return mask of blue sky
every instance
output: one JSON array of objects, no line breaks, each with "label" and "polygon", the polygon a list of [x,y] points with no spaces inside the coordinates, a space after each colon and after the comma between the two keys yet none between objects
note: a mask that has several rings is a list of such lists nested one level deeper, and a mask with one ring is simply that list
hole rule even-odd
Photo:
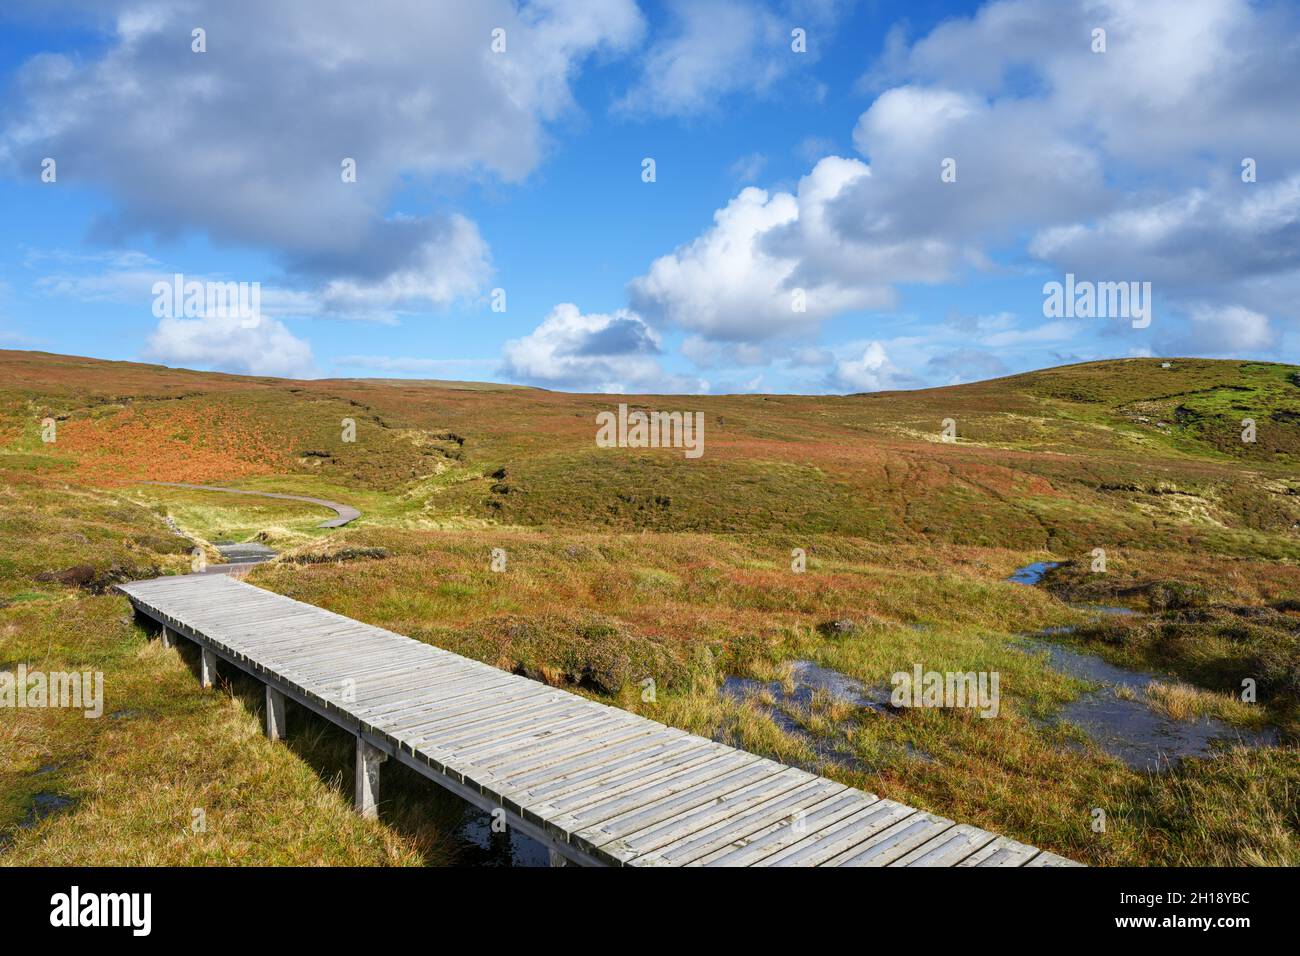
[{"label": "blue sky", "polygon": [[[388,376],[512,381],[577,391],[839,392],[949,384],[1074,361],[1134,355],[1193,355],[1297,361],[1300,350],[1300,18],[1294,4],[1217,0],[1002,0],[986,3],[766,0],[425,3],[374,2],[17,2],[0,15],[0,345],[258,374]],[[1151,323],[1143,328],[1123,316],[1057,319],[1044,315],[1044,285],[1073,273],[1082,281],[1151,283]],[[260,282],[263,313],[252,326],[229,315],[156,315],[153,284],[178,272],[195,281]],[[339,176],[343,157],[357,160],[357,182]],[[55,159],[56,181],[41,180],[45,158]],[[643,159],[655,160],[655,182],[642,181]],[[205,30],[205,52],[192,50],[194,28]],[[505,29],[505,50],[490,48],[495,28]],[[505,312],[491,309],[495,289],[505,290]]]}]

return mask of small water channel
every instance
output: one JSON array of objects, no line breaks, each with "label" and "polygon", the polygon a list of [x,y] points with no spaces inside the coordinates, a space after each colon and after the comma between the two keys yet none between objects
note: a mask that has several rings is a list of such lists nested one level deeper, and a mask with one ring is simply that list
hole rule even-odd
[{"label": "small water channel", "polygon": [[1061,562],[1035,562],[1015,570],[1007,579],[1012,582],[1032,586],[1037,585],[1048,571],[1060,566]]},{"label": "small water channel", "polygon": [[[869,689],[859,681],[842,673],[806,660],[795,660],[791,666],[790,691],[786,690],[783,681],[768,682],[734,676],[726,677],[721,688],[722,695],[738,701],[769,693],[779,706],[784,706],[806,712],[811,709],[815,696],[820,693],[842,702],[887,713],[890,694],[887,689]],[[781,719],[774,718],[782,730],[793,731],[803,726],[787,714],[781,713]]]},{"label": "small water channel", "polygon": [[1170,680],[1153,674],[1116,667],[1099,657],[1046,640],[1030,639],[1027,643],[1030,650],[1047,652],[1052,669],[1102,686],[1063,706],[1056,717],[1080,727],[1103,749],[1136,770],[1158,770],[1187,756],[1203,756],[1213,753],[1217,743],[1241,743],[1248,746],[1270,746],[1278,744],[1277,729],[1247,730],[1210,717],[1177,720],[1146,704],[1145,691],[1149,683]]},{"label": "small water channel", "polygon": [[[38,792],[33,795],[26,814],[16,825],[16,830],[29,829],[45,818],[72,808],[77,804],[76,798],[53,792]],[[0,853],[6,851],[15,839],[16,832],[0,830]],[[37,774],[49,772],[43,767]]]},{"label": "small water channel", "polygon": [[[889,687],[868,687],[850,676],[807,660],[792,661],[789,681],[764,681],[736,676],[726,676],[719,690],[723,697],[739,703],[747,703],[760,709],[781,731],[805,744],[815,756],[814,762],[801,768],[816,772],[830,761],[865,773],[873,770],[859,756],[834,740],[810,731],[805,722],[810,718],[816,699],[820,697],[851,706],[855,711],[865,709],[883,715],[891,714]],[[909,755],[924,760],[932,758],[922,752],[908,748]]]},{"label": "small water channel", "polygon": [[[1080,727],[1098,746],[1136,770],[1163,770],[1184,758],[1211,755],[1219,745],[1242,744],[1255,747],[1277,745],[1279,737],[1277,729],[1247,730],[1207,716],[1180,721],[1148,705],[1145,690],[1152,682],[1171,682],[1174,678],[1117,667],[1097,656],[1050,639],[1073,634],[1072,627],[1053,627],[1025,639],[1026,650],[1047,653],[1049,665],[1056,671],[1100,685],[1062,707],[1054,719]],[[1007,580],[1031,586],[1040,582],[1044,574],[1059,563],[1037,562],[1016,570]],[[1075,604],[1078,609],[1103,614],[1136,614],[1133,609]]]}]

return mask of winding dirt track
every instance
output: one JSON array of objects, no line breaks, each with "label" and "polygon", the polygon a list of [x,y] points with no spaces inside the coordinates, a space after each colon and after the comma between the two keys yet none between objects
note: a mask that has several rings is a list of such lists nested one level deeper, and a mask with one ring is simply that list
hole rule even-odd
[{"label": "winding dirt track", "polygon": [[171,482],[147,481],[142,484],[206,491],[248,495],[308,503],[328,508],[336,512],[337,517],[321,523],[318,528],[334,528],[343,526],[361,516],[361,512],[352,506],[318,498],[288,494],[257,491],[224,487]]}]

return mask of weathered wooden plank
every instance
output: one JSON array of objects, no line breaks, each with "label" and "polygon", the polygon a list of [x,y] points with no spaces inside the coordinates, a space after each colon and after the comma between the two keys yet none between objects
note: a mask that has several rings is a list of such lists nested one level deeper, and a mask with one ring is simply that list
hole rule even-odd
[{"label": "weathered wooden plank", "polygon": [[526,760],[492,776],[495,785],[504,792],[528,793],[536,799],[552,799],[593,782],[603,786],[623,773],[637,773],[652,763],[660,764],[683,748],[700,749],[700,745],[688,739],[681,732],[675,738],[635,723],[630,723],[601,734],[580,737],[568,751],[546,760]]},{"label": "weathered wooden plank", "polygon": [[601,773],[576,788],[569,788],[557,794],[545,794],[540,797],[539,810],[552,815],[560,815],[584,808],[594,812],[597,801],[610,801],[629,794],[651,793],[666,780],[675,778],[680,782],[689,779],[684,775],[704,769],[706,765],[716,765],[727,755],[705,744],[691,745],[688,740],[678,749],[649,761],[638,761],[628,766],[613,768],[607,773]]},{"label": "weathered wooden plank", "polygon": [[549,796],[566,794],[587,785],[593,785],[593,778],[616,780],[632,766],[645,768],[651,761],[661,762],[672,753],[659,739],[659,735],[635,724],[624,723],[582,733],[577,742],[570,741],[557,748],[549,749],[540,763],[530,752],[526,760],[513,762],[506,767],[486,769],[475,767],[475,779],[486,789],[490,789],[499,796],[502,804],[515,810],[526,818],[542,821],[538,810]]},{"label": "weathered wooden plank", "polygon": [[504,712],[491,715],[467,714],[455,719],[454,725],[445,729],[432,729],[423,731],[421,749],[428,747],[441,752],[453,752],[469,764],[477,752],[489,757],[504,746],[542,734],[552,728],[562,728],[587,715],[582,707],[560,696],[546,696],[515,703]]},{"label": "weathered wooden plank", "polygon": [[448,673],[443,665],[431,667],[416,666],[403,668],[400,674],[391,678],[392,690],[386,690],[381,685],[383,679],[381,674],[371,675],[356,683],[351,709],[358,717],[376,725],[387,724],[397,726],[416,717],[421,711],[447,701],[455,695],[468,691],[473,679],[458,673]]},{"label": "weathered wooden plank", "polygon": [[610,799],[600,800],[560,817],[560,822],[570,827],[573,834],[598,847],[609,841],[661,820],[675,812],[693,808],[783,769],[780,764],[743,752],[720,752],[716,759]]},{"label": "weathered wooden plank", "polygon": [[427,690],[412,691],[403,699],[389,701],[382,706],[364,709],[359,716],[373,726],[382,727],[395,734],[400,732],[410,737],[426,724],[460,711],[456,709],[472,709],[483,706],[482,701],[491,700],[502,690],[515,686],[500,676],[483,675],[469,679],[462,677],[435,685]]},{"label": "weathered wooden plank", "polygon": [[969,825],[956,825],[942,832],[934,838],[887,864],[892,867],[907,866],[956,866],[972,854],[995,840],[994,834]]},{"label": "weathered wooden plank", "polygon": [[1025,864],[1025,866],[1032,867],[1073,867],[1082,866],[1082,864],[1046,851],[1041,851],[1035,857]]},{"label": "weathered wooden plank", "polygon": [[887,800],[866,801],[856,812],[840,818],[815,830],[805,823],[808,834],[790,845],[754,860],[750,865],[763,866],[817,866],[862,842],[870,836],[898,823],[917,812],[913,808]]},{"label": "weathered wooden plank", "polygon": [[646,850],[649,841],[642,841],[642,834],[634,834],[627,839],[627,848],[635,854],[635,864],[645,866],[685,866],[714,852],[742,846],[769,828],[787,825],[792,829],[806,828],[808,813],[832,797],[847,790],[843,785],[821,778],[810,778],[774,798],[764,800],[741,812],[736,813],[668,842],[655,839],[656,847]]},{"label": "weathered wooden plank", "polygon": [[797,812],[779,815],[775,819],[745,835],[736,837],[728,844],[715,848],[685,864],[689,866],[723,866],[732,867],[747,866],[803,841],[811,834],[829,830],[837,822],[862,813],[864,808],[878,802],[874,796],[843,787],[839,792],[823,797],[814,797]]},{"label": "weathered wooden plank", "polygon": [[767,779],[788,768],[762,758],[757,761],[744,763],[719,776],[713,776],[693,787],[678,791],[589,826],[581,827],[571,832],[570,841],[604,850],[607,845],[631,833],[674,816],[694,811],[714,802],[727,799],[730,794],[758,781]]},{"label": "weathered wooden plank", "polygon": [[543,755],[555,748],[567,746],[575,732],[597,733],[617,726],[622,722],[614,715],[594,714],[576,708],[565,712],[555,713],[520,726],[514,732],[503,736],[493,735],[468,743],[458,741],[443,749],[452,751],[467,770],[473,770],[476,776],[518,763],[526,752],[532,755]]},{"label": "weathered wooden plank", "polygon": [[681,839],[695,837],[732,822],[757,806],[770,805],[801,785],[817,779],[801,770],[789,767],[728,792],[710,794],[710,799],[696,807],[643,827],[601,846],[604,851],[626,862]]},{"label": "weathered wooden plank", "polygon": [[[555,692],[528,690],[519,691],[519,695],[495,699],[485,698],[479,689],[468,689],[446,698],[445,704],[417,717],[391,724],[391,733],[414,748],[448,739],[447,734],[465,725],[495,718],[524,718],[556,705],[564,699]],[[509,689],[510,685],[487,684],[489,688],[496,690]]]},{"label": "weathered wooden plank", "polygon": [[1040,852],[1037,848],[1003,837],[998,837],[958,863],[958,867],[1015,867],[1024,866]]},{"label": "weathered wooden plank", "polygon": [[905,819],[858,843],[822,863],[829,866],[883,866],[903,856],[953,827],[952,821],[923,812],[915,812]]}]

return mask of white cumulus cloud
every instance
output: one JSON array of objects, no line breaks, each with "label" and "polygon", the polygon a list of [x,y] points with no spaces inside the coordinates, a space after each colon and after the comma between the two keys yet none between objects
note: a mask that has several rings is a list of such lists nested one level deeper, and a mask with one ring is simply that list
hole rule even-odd
[{"label": "white cumulus cloud", "polygon": [[1163,354],[1189,354],[1208,357],[1256,357],[1275,346],[1277,338],[1267,315],[1238,305],[1217,305],[1209,303],[1195,303],[1188,308],[1188,322],[1172,334],[1162,338],[1160,349]]},{"label": "white cumulus cloud", "polygon": [[714,214],[714,227],[687,244],[653,262],[647,273],[628,284],[632,307],[653,321],[672,324],[710,339],[740,341],[804,334],[828,317],[848,309],[884,305],[893,299],[887,284],[874,273],[869,262],[856,276],[845,277],[844,264],[855,253],[834,240],[825,221],[825,207],[850,183],[870,173],[866,165],[856,160],[828,157],[799,182],[797,193],[770,192],[752,187],[744,189],[728,205]]},{"label": "white cumulus cloud", "polygon": [[866,345],[861,354],[854,358],[837,361],[830,376],[832,386],[847,392],[861,392],[876,391],[893,387],[899,377],[899,371],[890,360],[884,344],[878,341],[872,341]]},{"label": "white cumulus cloud", "polygon": [[[797,69],[815,60],[824,34],[834,29],[846,5],[838,0],[785,0],[775,3],[741,0],[675,0],[668,7],[673,29],[653,42],[642,59],[640,74],[632,86],[615,104],[616,110],[660,116],[678,116],[715,112],[726,97],[733,94],[762,95],[790,85]],[[804,30],[804,52],[794,52],[792,30]],[[801,88],[808,95],[817,96],[818,86],[810,81]]]},{"label": "white cumulus cloud", "polygon": [[543,386],[613,393],[659,391],[707,391],[707,381],[685,379],[667,374],[660,363],[661,340],[659,334],[633,312],[623,309],[610,314],[583,313],[573,303],[560,303],[528,336],[507,342],[503,350],[505,376],[518,381]]},{"label": "white cumulus cloud", "polygon": [[310,344],[294,336],[279,320],[264,316],[250,328],[237,316],[209,315],[195,319],[163,318],[149,340],[145,354],[146,359],[192,368],[205,368],[251,375],[302,378],[316,376],[316,370]]}]

